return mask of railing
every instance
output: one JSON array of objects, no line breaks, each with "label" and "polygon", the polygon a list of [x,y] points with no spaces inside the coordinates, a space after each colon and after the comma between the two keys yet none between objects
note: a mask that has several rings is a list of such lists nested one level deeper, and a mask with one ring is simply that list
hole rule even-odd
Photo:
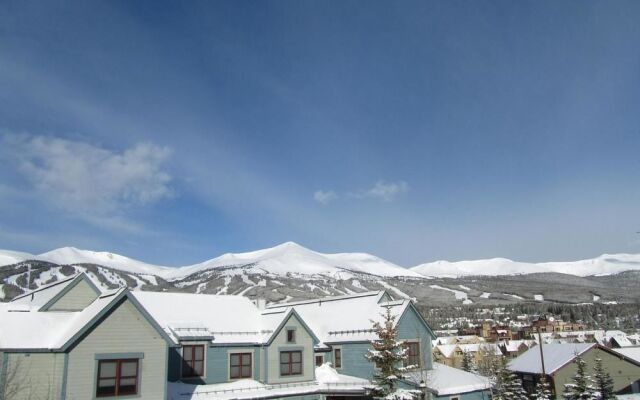
[{"label": "railing", "polygon": [[330,382],[322,383],[315,381],[309,382],[301,382],[289,383],[271,384],[260,386],[233,388],[212,390],[200,391],[189,393],[181,393],[180,396],[193,396],[191,397],[215,394],[238,393],[263,390],[274,390],[301,387],[313,387],[315,391],[325,387],[330,391],[332,387],[336,389],[341,388],[347,388],[349,387],[354,388],[359,387],[364,388],[364,385],[360,383],[350,382]]}]

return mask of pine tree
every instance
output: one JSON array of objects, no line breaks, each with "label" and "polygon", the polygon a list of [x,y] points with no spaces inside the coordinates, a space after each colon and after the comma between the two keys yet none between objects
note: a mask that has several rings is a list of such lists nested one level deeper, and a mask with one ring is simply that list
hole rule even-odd
[{"label": "pine tree", "polygon": [[413,392],[399,389],[397,384],[399,380],[404,378],[403,374],[406,369],[401,366],[403,361],[407,358],[407,349],[405,343],[397,340],[397,330],[395,326],[395,318],[391,313],[390,307],[387,307],[382,323],[373,321],[373,328],[378,338],[370,342],[372,347],[365,356],[370,362],[374,362],[376,366],[376,371],[374,375],[372,394],[374,398],[395,399],[404,399],[415,396]]},{"label": "pine tree", "polygon": [[462,369],[468,372],[473,372],[473,373],[477,372],[474,361],[470,352],[468,351],[463,351],[462,365]]},{"label": "pine tree", "polygon": [[608,372],[604,368],[601,358],[596,358],[595,360],[594,373],[595,371],[594,380],[595,388],[598,393],[597,399],[602,400],[606,400],[615,399],[613,384],[613,380]]},{"label": "pine tree", "polygon": [[573,383],[565,384],[565,388],[563,394],[564,400],[595,400],[598,398],[590,376],[586,372],[586,362],[577,354],[575,361],[577,365],[577,370],[576,374],[572,379]]},{"label": "pine tree", "polygon": [[527,392],[523,389],[521,380],[511,371],[507,367],[505,358],[502,358],[499,362],[497,366],[496,376],[492,399],[497,400],[528,400]]},{"label": "pine tree", "polygon": [[532,400],[552,400],[552,394],[550,386],[548,381],[545,375],[541,375],[540,379],[537,384],[535,388],[534,394],[532,396]]}]

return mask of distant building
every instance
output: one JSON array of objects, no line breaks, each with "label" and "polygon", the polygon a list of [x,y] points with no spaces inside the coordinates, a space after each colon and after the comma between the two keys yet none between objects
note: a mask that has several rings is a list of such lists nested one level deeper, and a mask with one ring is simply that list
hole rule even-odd
[{"label": "distant building", "polygon": [[[561,399],[565,383],[570,383],[578,370],[574,361],[577,355],[581,356],[586,363],[589,371],[593,371],[596,358],[602,359],[604,367],[612,377],[616,394],[640,393],[640,362],[634,359],[613,351],[603,346],[594,343],[590,344],[573,343],[559,344],[546,344],[542,346],[543,351],[546,377],[551,383],[553,393],[556,398]],[[540,354],[540,347],[530,349],[509,363],[508,368],[513,371],[520,377],[527,392],[532,393],[542,374],[542,366]]]}]

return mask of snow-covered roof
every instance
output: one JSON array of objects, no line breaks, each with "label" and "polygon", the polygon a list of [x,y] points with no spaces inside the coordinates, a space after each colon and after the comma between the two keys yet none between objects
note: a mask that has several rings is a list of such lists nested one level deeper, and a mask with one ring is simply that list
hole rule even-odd
[{"label": "snow-covered roof", "polygon": [[626,348],[611,349],[611,350],[624,356],[638,363],[640,363],[640,347],[624,347]]},{"label": "snow-covered roof", "polygon": [[173,400],[231,400],[273,398],[319,394],[350,394],[362,394],[371,384],[368,380],[356,377],[340,374],[327,363],[315,369],[315,381],[309,381],[297,383],[277,384],[267,384],[251,379],[245,379],[227,383],[203,385],[193,385],[176,382],[168,384],[168,399]]},{"label": "snow-covered roof", "polygon": [[356,341],[364,341],[375,339],[375,334],[372,329],[371,321],[382,321],[382,315],[388,306],[397,321],[410,304],[410,300],[381,301],[385,292],[370,292],[347,296],[334,297],[291,303],[272,305],[268,306],[266,310],[276,310],[289,307],[293,307],[301,317],[309,326],[322,342],[329,343],[334,343]]},{"label": "snow-covered roof", "polygon": [[64,289],[74,283],[79,279],[82,279],[83,274],[79,274],[72,276],[41,287],[37,289],[15,297],[11,301],[11,306],[21,305],[22,306],[26,306],[30,308],[38,309],[46,304]]},{"label": "snow-covered roof", "polygon": [[[554,372],[573,360],[576,356],[582,354],[597,345],[595,343],[553,343],[551,344],[544,344],[542,347],[544,356],[545,368],[545,372],[549,374]],[[540,350],[537,345],[535,348],[531,348],[513,360],[508,364],[508,368],[513,371],[541,374],[542,370],[540,355]]]},{"label": "snow-covered roof", "polygon": [[536,342],[532,340],[506,340],[500,342],[500,346],[504,347],[506,351],[511,352],[515,352],[519,351],[520,347],[523,345],[529,348],[534,345],[536,344]]},{"label": "snow-covered roof", "polygon": [[25,311],[18,311],[6,306],[0,309],[0,320],[2,320],[2,326],[0,330],[0,348],[16,350],[23,349],[42,349],[53,350],[61,348],[105,309],[115,302],[126,289],[122,288],[117,290],[108,292],[101,295],[82,311],[72,312],[58,312],[52,311],[42,312],[32,309]]},{"label": "snow-covered roof", "polygon": [[264,335],[261,331],[261,317],[259,309],[246,297],[229,295],[217,295],[137,291],[131,293],[176,343],[180,340],[174,328],[206,328],[214,337],[214,343],[261,343]]},{"label": "snow-covered roof", "polygon": [[467,393],[477,391],[491,389],[491,383],[488,378],[459,369],[447,366],[440,363],[433,363],[433,370],[423,370],[412,372],[407,374],[407,380],[415,385],[419,385],[421,381],[425,382],[430,391],[439,396]]}]

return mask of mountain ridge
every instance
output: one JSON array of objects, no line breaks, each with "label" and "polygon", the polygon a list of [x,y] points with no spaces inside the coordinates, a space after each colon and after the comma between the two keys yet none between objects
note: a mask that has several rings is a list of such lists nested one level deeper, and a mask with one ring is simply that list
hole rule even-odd
[{"label": "mountain ridge", "polygon": [[233,266],[247,266],[278,275],[285,275],[289,273],[305,275],[339,275],[348,272],[366,273],[383,277],[398,276],[418,278],[425,277],[449,278],[467,276],[494,276],[539,273],[560,273],[578,276],[609,275],[631,270],[640,270],[640,254],[604,254],[596,258],[574,261],[533,263],[516,261],[505,258],[454,261],[440,260],[406,268],[368,253],[322,253],[309,249],[294,242],[286,242],[270,248],[240,253],[227,253],[196,264],[174,267],[151,264],[111,252],[83,250],[72,247],[63,247],[37,255],[9,250],[0,250],[0,266],[10,265],[29,260],[52,262],[60,265],[81,264],[95,264],[133,273],[156,275],[168,280],[176,280],[199,272]]}]

